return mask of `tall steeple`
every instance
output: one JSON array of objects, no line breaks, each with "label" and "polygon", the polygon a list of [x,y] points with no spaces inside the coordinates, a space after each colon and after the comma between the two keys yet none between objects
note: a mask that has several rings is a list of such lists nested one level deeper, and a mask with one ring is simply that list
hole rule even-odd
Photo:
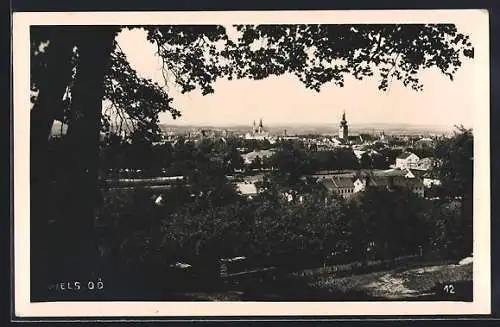
[{"label": "tall steeple", "polygon": [[342,116],[341,124],[342,123],[347,123],[345,116],[345,111],[344,109]]},{"label": "tall steeple", "polygon": [[261,134],[263,133],[263,124],[262,119],[261,117],[259,122],[258,129],[258,133]]},{"label": "tall steeple", "polygon": [[344,109],[342,116],[342,118],[340,122],[339,131],[339,138],[345,141],[347,141],[348,137],[348,126],[345,114],[345,110]]}]

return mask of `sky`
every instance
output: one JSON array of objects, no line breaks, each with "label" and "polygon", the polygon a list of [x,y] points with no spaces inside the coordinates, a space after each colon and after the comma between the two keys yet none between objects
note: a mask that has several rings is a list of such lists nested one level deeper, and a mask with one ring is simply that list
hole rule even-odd
[{"label": "sky", "polygon": [[[350,125],[383,124],[405,124],[443,126],[463,125],[471,128],[473,124],[473,112],[477,99],[474,95],[474,81],[478,76],[474,59],[463,58],[461,67],[452,81],[435,69],[422,71],[419,76],[424,85],[424,90],[420,92],[405,87],[398,81],[393,82],[387,92],[378,90],[378,80],[376,76],[357,81],[347,75],[344,87],[329,85],[324,86],[319,93],[308,89],[294,76],[285,75],[257,81],[248,79],[228,81],[219,79],[214,85],[215,93],[203,96],[200,91],[194,91],[182,95],[177,87],[169,84],[167,89],[170,96],[174,98],[174,106],[181,111],[182,116],[174,121],[168,113],[160,115],[160,121],[165,124],[184,125],[249,125],[255,120],[263,119],[265,125],[292,125],[337,124],[344,109]],[[155,55],[155,47],[147,42],[144,30],[136,29],[123,31],[118,35],[117,40],[133,68],[137,70],[140,76],[165,84],[160,68],[160,60]],[[473,25],[457,24],[458,31],[470,36],[473,44],[478,35]]]}]

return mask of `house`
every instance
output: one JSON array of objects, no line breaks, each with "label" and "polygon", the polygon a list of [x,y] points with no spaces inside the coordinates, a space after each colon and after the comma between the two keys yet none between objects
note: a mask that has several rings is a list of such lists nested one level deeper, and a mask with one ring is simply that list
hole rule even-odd
[{"label": "house", "polygon": [[424,187],[422,178],[408,178],[404,176],[387,176],[368,175],[366,176],[362,176],[354,181],[354,187],[355,185],[354,193],[362,192],[368,187],[373,187],[381,189],[385,189],[389,191],[393,191],[398,188],[405,188],[411,190],[415,194],[422,197],[424,196]]},{"label": "house", "polygon": [[395,163],[395,167],[400,169],[402,170],[410,168],[414,168],[418,163],[420,159],[417,155],[411,152],[409,152],[405,151],[397,157]]},{"label": "house", "polygon": [[355,186],[353,180],[352,176],[336,176],[338,177],[324,178],[318,181],[330,194],[336,194],[346,198],[350,196],[354,193]]},{"label": "house", "polygon": [[367,186],[373,187],[389,189],[389,182],[392,177],[387,176],[365,175],[360,177],[354,181],[355,189],[355,193],[365,191]]},{"label": "house", "polygon": [[310,151],[327,151],[342,146],[343,142],[335,137],[323,137],[325,138],[305,141],[308,143],[308,147]]}]

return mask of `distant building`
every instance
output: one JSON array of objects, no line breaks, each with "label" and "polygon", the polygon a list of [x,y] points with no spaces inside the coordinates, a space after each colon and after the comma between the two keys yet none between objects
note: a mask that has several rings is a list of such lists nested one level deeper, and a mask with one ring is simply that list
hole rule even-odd
[{"label": "distant building", "polygon": [[386,136],[384,131],[382,131],[379,137],[378,141],[384,144],[388,143],[388,139],[387,136]]},{"label": "distant building", "polygon": [[347,198],[354,193],[355,187],[352,176],[335,176],[337,177],[322,178],[318,181],[330,194],[334,194],[344,197],[342,198]]},{"label": "distant building", "polygon": [[422,178],[407,178],[403,176],[380,176],[369,175],[358,178],[354,183],[355,188],[354,193],[365,191],[367,187],[372,187],[393,191],[397,188],[404,188],[409,190],[420,197],[424,197],[424,186]]},{"label": "distant building", "polygon": [[340,124],[339,129],[339,133],[338,137],[345,142],[347,142],[349,137],[348,126],[345,115],[345,111],[344,110]]},{"label": "distant building", "polygon": [[393,177],[381,176],[370,175],[367,175],[360,177],[354,181],[355,189],[355,193],[365,191],[368,186],[372,187],[388,189],[390,188],[390,179],[394,178]]},{"label": "distant building", "polygon": [[268,140],[272,143],[274,142],[274,138],[270,137],[270,135],[264,128],[262,118],[261,118],[259,123],[257,126],[255,120],[253,123],[253,127],[251,132],[245,134],[245,139],[260,140]]},{"label": "distant building", "polygon": [[332,150],[342,145],[342,141],[338,139],[335,137],[323,137],[323,138],[315,140],[309,144],[308,143],[308,147],[310,150],[317,151],[327,151]]},{"label": "distant building", "polygon": [[411,152],[407,152],[405,151],[397,157],[395,163],[395,167],[400,169],[402,170],[416,167],[420,159],[418,156]]}]

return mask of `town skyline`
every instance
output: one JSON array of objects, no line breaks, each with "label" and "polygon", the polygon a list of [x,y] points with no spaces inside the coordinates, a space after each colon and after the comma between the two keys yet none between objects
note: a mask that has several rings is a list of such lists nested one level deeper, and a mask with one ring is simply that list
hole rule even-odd
[{"label": "town skyline", "polygon": [[[372,129],[376,130],[388,128],[391,129],[399,129],[407,127],[413,129],[417,129],[422,128],[426,129],[430,128],[434,128],[442,130],[453,130],[457,126],[463,126],[472,129],[472,124],[463,124],[459,123],[451,125],[435,123],[422,124],[409,122],[396,122],[392,123],[380,122],[376,122],[372,123],[368,122],[361,123],[353,122],[348,118],[350,129]],[[272,128],[292,127],[299,128],[303,127],[310,128],[318,127],[319,128],[333,128],[333,132],[337,132],[339,118],[337,121],[325,122],[306,122],[302,123],[298,122],[274,122],[268,123],[265,117],[259,117],[254,120],[258,122],[260,118],[262,118],[265,127]],[[199,122],[195,123],[185,122],[176,124],[169,121],[164,121],[159,124],[164,126],[191,127],[204,127],[223,128],[227,127],[240,128],[252,128],[253,120],[251,120],[247,122],[246,121],[229,123],[219,122]]]}]

